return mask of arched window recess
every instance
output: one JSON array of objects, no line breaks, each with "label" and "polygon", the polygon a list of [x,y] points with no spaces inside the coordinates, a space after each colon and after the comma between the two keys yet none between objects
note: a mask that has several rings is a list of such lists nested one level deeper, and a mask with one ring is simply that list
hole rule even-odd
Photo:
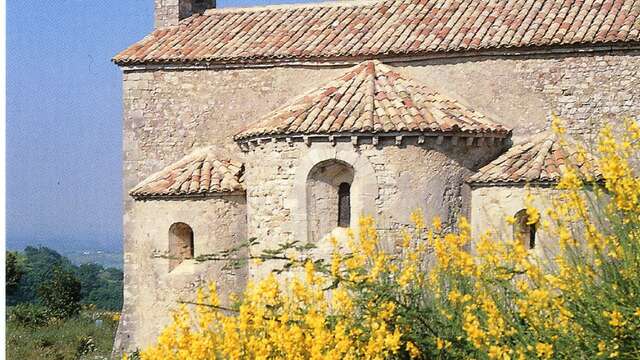
[{"label": "arched window recess", "polygon": [[179,222],[171,225],[169,229],[169,272],[174,269],[186,259],[192,259],[194,256],[194,234],[192,229],[189,225]]}]

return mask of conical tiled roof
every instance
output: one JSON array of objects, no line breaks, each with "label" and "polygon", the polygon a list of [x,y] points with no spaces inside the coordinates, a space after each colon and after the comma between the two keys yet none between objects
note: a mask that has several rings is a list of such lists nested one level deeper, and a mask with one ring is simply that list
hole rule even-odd
[{"label": "conical tiled roof", "polygon": [[277,135],[295,136],[317,134],[345,134],[409,132],[432,133],[460,133],[504,137],[509,135],[510,130],[479,113],[420,84],[405,77],[378,61],[367,61],[352,68],[343,75],[320,88],[310,92],[299,98],[289,105],[273,112],[236,135],[236,140]]},{"label": "conical tiled roof", "polygon": [[222,193],[244,192],[244,165],[239,161],[216,159],[212,146],[198,149],[183,158],[160,171],[150,176],[132,189],[129,194],[136,198],[202,195]]},{"label": "conical tiled roof", "polygon": [[588,176],[599,177],[600,174],[596,167],[597,163],[588,153],[578,157],[578,148],[575,144],[563,143],[553,134],[543,133],[522,143],[515,145],[502,155],[481,169],[467,180],[471,183],[554,183],[559,181],[564,170],[568,166],[576,167],[582,176]]}]

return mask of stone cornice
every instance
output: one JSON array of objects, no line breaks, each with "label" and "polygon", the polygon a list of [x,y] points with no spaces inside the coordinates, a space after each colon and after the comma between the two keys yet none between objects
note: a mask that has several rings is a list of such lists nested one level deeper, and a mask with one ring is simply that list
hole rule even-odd
[{"label": "stone cornice", "polygon": [[405,132],[391,132],[387,133],[349,133],[329,134],[307,135],[292,134],[288,135],[278,135],[255,137],[238,140],[236,142],[244,152],[248,151],[252,148],[259,147],[264,144],[274,142],[285,142],[291,144],[301,142],[309,146],[314,142],[331,143],[335,145],[338,142],[350,142],[355,146],[366,144],[379,145],[393,145],[398,146],[405,145],[409,143],[424,144],[432,143],[436,145],[441,145],[447,142],[455,146],[459,145],[474,146],[485,146],[500,145],[506,141],[510,141],[510,134],[505,135],[493,134],[451,133],[427,133]]}]

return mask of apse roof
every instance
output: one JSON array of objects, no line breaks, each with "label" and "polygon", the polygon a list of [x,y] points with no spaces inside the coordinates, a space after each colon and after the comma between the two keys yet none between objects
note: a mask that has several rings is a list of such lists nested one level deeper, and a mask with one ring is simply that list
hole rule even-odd
[{"label": "apse roof", "polygon": [[518,49],[573,45],[605,45],[640,41],[640,0],[546,0],[461,1],[457,0],[360,0],[354,1],[231,9],[210,9],[203,14],[188,17],[175,26],[157,29],[141,40],[115,56],[114,61],[120,65],[200,62],[226,64],[282,63],[304,60],[320,61],[334,59],[445,55],[513,48]]},{"label": "apse roof", "polygon": [[570,142],[563,142],[551,133],[542,133],[512,147],[506,152],[490,163],[482,168],[468,179],[468,182],[478,184],[519,183],[555,183],[559,181],[564,170],[570,166],[576,168],[581,176],[586,177],[600,177],[595,159],[587,153],[583,157],[579,155],[578,146]]},{"label": "apse roof", "polygon": [[215,155],[212,147],[198,148],[188,155],[145,179],[130,191],[130,195],[136,198],[159,197],[208,195],[241,192],[245,192],[244,179],[244,166],[241,162],[225,159],[219,159]]},{"label": "apse roof", "polygon": [[415,81],[404,76],[377,60],[364,62],[350,69],[340,77],[296,99],[288,105],[271,113],[252,124],[235,136],[236,141],[254,137],[347,134],[376,134],[409,132],[439,134],[452,134],[476,136],[505,137],[511,133],[509,129],[476,111],[438,93]]}]

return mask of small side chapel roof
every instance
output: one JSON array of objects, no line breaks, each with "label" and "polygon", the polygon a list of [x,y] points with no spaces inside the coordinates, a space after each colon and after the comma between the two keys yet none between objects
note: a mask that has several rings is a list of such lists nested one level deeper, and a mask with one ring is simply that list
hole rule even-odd
[{"label": "small side chapel roof", "polygon": [[232,160],[216,158],[212,147],[206,147],[197,149],[180,160],[168,166],[162,170],[148,177],[132,189],[129,194],[137,199],[159,197],[186,196],[205,196],[211,194],[245,192],[244,177],[244,163]]},{"label": "small side chapel roof", "polygon": [[484,184],[525,183],[557,183],[560,179],[564,170],[568,166],[576,167],[580,175],[586,177],[591,176],[596,177],[600,176],[595,159],[587,153],[582,159],[578,154],[578,147],[571,143],[563,143],[552,133],[542,133],[512,147],[505,153],[481,169],[467,180],[470,183],[480,185]]},{"label": "small side chapel roof", "polygon": [[364,62],[352,68],[336,79],[296,99],[290,104],[267,115],[236,135],[234,140],[243,140],[255,137],[347,134],[375,134],[404,132],[462,134],[477,136],[506,137],[510,134],[511,130],[476,111],[438,93],[413,80],[405,77],[379,61],[374,60]]}]

